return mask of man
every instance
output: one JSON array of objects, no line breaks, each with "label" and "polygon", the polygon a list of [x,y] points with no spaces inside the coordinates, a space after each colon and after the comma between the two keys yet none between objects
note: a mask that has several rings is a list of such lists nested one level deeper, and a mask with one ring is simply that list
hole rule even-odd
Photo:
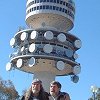
[{"label": "man", "polygon": [[57,81],[52,81],[50,84],[50,93],[49,100],[70,100],[70,97],[68,93],[62,92],[61,91],[61,84]]},{"label": "man", "polygon": [[49,100],[48,93],[44,91],[43,87],[42,86],[42,81],[38,79],[34,79],[32,83],[31,87],[22,98],[21,100]]}]

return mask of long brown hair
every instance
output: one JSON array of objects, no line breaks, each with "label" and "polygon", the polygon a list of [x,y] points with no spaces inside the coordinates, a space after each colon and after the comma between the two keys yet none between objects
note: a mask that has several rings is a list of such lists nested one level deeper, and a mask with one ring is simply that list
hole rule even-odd
[{"label": "long brown hair", "polygon": [[[41,83],[40,85],[40,89],[38,97],[39,100],[49,100],[49,96],[48,98],[49,94],[46,92],[45,92],[43,87]],[[32,94],[32,85],[28,90],[25,95],[25,100],[29,100]]]}]

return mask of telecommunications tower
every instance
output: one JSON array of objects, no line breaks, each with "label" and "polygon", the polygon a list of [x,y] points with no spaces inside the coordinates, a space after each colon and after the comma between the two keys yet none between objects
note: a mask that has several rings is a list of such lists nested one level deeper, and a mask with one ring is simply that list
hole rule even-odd
[{"label": "telecommunications tower", "polygon": [[75,61],[78,57],[78,55],[76,51],[81,48],[81,40],[77,37],[69,32],[73,27],[74,26],[75,8],[75,3],[71,0],[27,0],[26,9],[26,17],[25,21],[29,28],[27,29],[20,29],[14,36],[11,40],[10,43],[11,47],[14,48],[14,52],[10,55],[10,61],[6,66],[6,70],[9,71],[12,69],[16,68],[17,69],[25,72],[34,74],[34,78],[38,78],[42,80],[45,90],[49,91],[49,85],[51,81],[55,80],[56,75],[57,76],[71,76],[71,80],[76,83],[77,83],[79,78],[78,76],[79,72],[80,74],[81,68],[79,63]]}]

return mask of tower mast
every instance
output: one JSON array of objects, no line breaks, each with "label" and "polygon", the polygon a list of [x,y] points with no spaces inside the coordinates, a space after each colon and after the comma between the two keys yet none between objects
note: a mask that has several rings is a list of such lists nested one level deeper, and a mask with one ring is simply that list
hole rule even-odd
[{"label": "tower mast", "polygon": [[56,75],[57,76],[66,76],[70,75],[72,80],[75,84],[78,80],[78,73],[79,75],[81,69],[80,64],[75,60],[79,57],[76,53],[77,50],[81,48],[81,40],[77,37],[69,32],[73,27],[74,26],[75,8],[75,3],[71,0],[27,0],[26,9],[26,17],[25,19],[26,23],[29,28],[27,29],[20,30],[15,34],[14,38],[11,39],[10,44],[10,46],[17,50],[11,54],[10,59],[11,59],[9,63],[8,62],[6,68],[9,72],[13,67],[17,69],[25,72],[34,74],[34,78],[39,78],[43,83],[45,90],[49,91],[49,85],[51,81],[55,80]]}]

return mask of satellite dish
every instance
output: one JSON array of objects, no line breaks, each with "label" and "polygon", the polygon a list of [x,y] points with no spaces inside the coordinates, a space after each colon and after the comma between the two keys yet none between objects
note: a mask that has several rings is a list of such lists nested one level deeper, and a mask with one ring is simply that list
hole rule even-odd
[{"label": "satellite dish", "polygon": [[12,46],[12,48],[15,44],[15,38],[12,38],[10,41],[10,46]]},{"label": "satellite dish", "polygon": [[73,69],[73,73],[76,75],[80,73],[81,71],[81,67],[79,66],[75,66]]},{"label": "satellite dish", "polygon": [[16,65],[18,68],[22,67],[23,61],[22,59],[18,59]]},{"label": "satellite dish", "polygon": [[56,50],[56,54],[61,55],[62,53],[60,48],[56,47],[55,50]]},{"label": "satellite dish", "polygon": [[10,71],[12,67],[12,65],[9,61],[6,65],[6,71]]},{"label": "satellite dish", "polygon": [[78,54],[74,53],[74,55],[73,56],[75,60],[78,58]]},{"label": "satellite dish", "polygon": [[75,75],[73,76],[71,76],[71,81],[74,81],[72,82],[77,83],[79,81],[79,77]]},{"label": "satellite dish", "polygon": [[32,31],[30,37],[32,39],[37,39],[38,35],[38,32],[36,31]]},{"label": "satellite dish", "polygon": [[63,56],[63,53],[60,48],[56,48],[56,54],[61,56],[62,54]]},{"label": "satellite dish", "polygon": [[61,71],[62,69],[63,71],[65,67],[65,63],[62,61],[58,61],[56,67],[57,65],[57,69]]},{"label": "satellite dish", "polygon": [[53,49],[52,45],[48,44],[46,44],[43,48],[44,52],[47,53],[51,53]]},{"label": "satellite dish", "polygon": [[29,59],[28,63],[29,67],[31,67],[35,65],[35,58],[33,57]]},{"label": "satellite dish", "polygon": [[20,37],[22,41],[26,40],[28,37],[28,33],[24,32],[23,32]]},{"label": "satellite dish", "polygon": [[66,36],[62,33],[60,33],[57,37],[58,41],[61,42],[65,42],[66,40]]},{"label": "satellite dish", "polygon": [[44,37],[48,40],[54,39],[52,38],[54,37],[52,32],[50,31],[46,31],[44,35]]},{"label": "satellite dish", "polygon": [[65,52],[66,56],[71,57],[73,56],[73,50],[69,49],[65,49],[67,50]]},{"label": "satellite dish", "polygon": [[81,40],[75,40],[74,45],[76,48],[81,48],[82,44]]},{"label": "satellite dish", "polygon": [[36,44],[32,43],[29,47],[29,52],[31,52],[31,53],[35,51],[36,51]]},{"label": "satellite dish", "polygon": [[21,48],[21,52],[22,52],[26,49],[25,48],[23,45]]}]

